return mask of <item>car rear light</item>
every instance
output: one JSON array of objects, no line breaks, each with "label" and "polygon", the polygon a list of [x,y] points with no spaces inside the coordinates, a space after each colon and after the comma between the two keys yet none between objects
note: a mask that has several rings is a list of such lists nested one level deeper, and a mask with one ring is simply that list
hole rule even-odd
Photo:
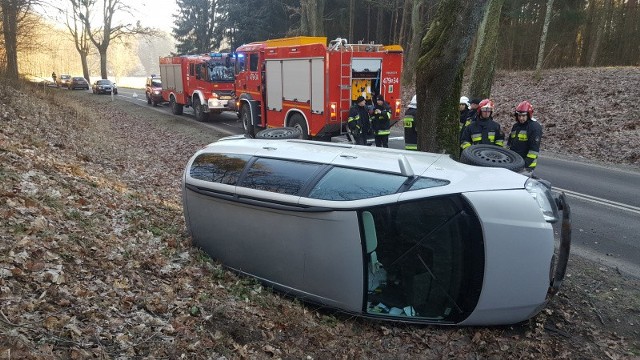
[{"label": "car rear light", "polygon": [[335,102],[331,102],[330,105],[330,116],[331,120],[337,120],[337,103]]},{"label": "car rear light", "polygon": [[401,106],[401,101],[400,99],[396,99],[395,104],[395,117],[399,117],[400,116]]}]

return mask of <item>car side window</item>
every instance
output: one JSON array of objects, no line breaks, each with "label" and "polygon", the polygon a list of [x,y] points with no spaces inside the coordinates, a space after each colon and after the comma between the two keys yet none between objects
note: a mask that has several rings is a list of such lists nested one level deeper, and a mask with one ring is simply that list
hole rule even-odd
[{"label": "car side window", "polygon": [[340,201],[346,201],[377,197],[396,193],[407,179],[407,177],[399,175],[362,170],[338,167],[334,167],[316,184],[307,197],[318,199]]},{"label": "car side window", "polygon": [[239,186],[260,190],[270,191],[270,192],[293,195],[298,195],[305,185],[309,183],[316,173],[321,170],[323,165],[303,162],[264,158],[260,158],[251,165],[246,174],[240,182]]},{"label": "car side window", "polygon": [[410,190],[417,190],[435,187],[448,185],[451,181],[432,178],[421,177],[413,183],[409,189]]},{"label": "car side window", "polygon": [[237,181],[245,166],[251,156],[247,155],[221,154],[202,154],[193,161],[190,170],[190,176],[195,179],[232,185],[236,185]]}]

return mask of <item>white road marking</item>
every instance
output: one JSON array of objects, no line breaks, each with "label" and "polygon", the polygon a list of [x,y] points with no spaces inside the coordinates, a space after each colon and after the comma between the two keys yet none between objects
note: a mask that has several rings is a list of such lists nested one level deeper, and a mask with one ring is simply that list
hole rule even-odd
[{"label": "white road marking", "polygon": [[565,192],[567,195],[587,201],[611,207],[618,209],[627,211],[635,213],[640,215],[640,207],[630,205],[613,201],[592,196],[560,188],[553,187],[554,190]]}]

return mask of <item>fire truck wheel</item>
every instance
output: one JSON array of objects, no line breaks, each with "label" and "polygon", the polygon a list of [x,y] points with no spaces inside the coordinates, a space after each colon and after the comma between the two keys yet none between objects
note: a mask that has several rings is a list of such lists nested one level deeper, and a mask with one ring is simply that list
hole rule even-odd
[{"label": "fire truck wheel", "polygon": [[307,139],[309,138],[308,133],[308,131],[306,123],[302,115],[298,114],[293,114],[289,122],[290,126],[297,129],[300,133],[300,139]]},{"label": "fire truck wheel", "polygon": [[251,118],[249,106],[250,105],[244,104],[241,109],[240,116],[246,136],[247,135],[251,138],[255,138],[255,129],[253,125],[251,123]]},{"label": "fire truck wheel", "polygon": [[206,119],[206,115],[200,102],[200,99],[196,96],[193,101],[193,107],[195,115],[195,119],[200,122],[202,122]]},{"label": "fire truck wheel", "polygon": [[517,172],[523,169],[525,164],[523,159],[520,155],[513,151],[502,147],[488,144],[476,144],[478,145],[473,145],[463,150],[460,157],[460,162],[471,165],[487,167],[496,167],[505,168]]},{"label": "fire truck wheel", "polygon": [[269,128],[259,131],[256,135],[256,139],[299,139],[301,135],[297,128],[289,127],[282,127],[280,128]]},{"label": "fire truck wheel", "polygon": [[172,114],[177,115],[181,115],[183,112],[183,105],[177,103],[174,96],[171,96],[170,99],[170,105],[172,113]]}]

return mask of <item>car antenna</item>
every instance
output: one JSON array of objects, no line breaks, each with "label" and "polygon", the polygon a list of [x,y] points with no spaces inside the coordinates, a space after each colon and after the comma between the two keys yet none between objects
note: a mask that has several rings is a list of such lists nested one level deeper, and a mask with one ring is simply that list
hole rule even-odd
[{"label": "car antenna", "polygon": [[399,167],[400,167],[400,171],[403,176],[412,177],[414,176],[414,173],[407,158],[403,155],[400,155],[398,159]]}]

